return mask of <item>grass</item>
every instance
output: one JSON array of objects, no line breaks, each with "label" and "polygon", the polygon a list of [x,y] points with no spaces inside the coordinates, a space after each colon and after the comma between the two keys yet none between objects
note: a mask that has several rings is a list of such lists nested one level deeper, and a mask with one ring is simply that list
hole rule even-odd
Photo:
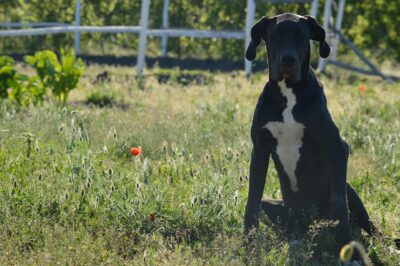
[{"label": "grass", "polygon": [[[104,66],[89,66],[77,90],[70,94],[70,103],[64,108],[52,104],[15,111],[12,105],[2,103],[0,113],[0,264],[102,264],[231,265],[335,265],[339,261],[328,252],[330,247],[329,223],[319,222],[311,226],[309,234],[300,238],[285,237],[275,226],[263,225],[254,234],[254,244],[251,248],[244,245],[242,222],[247,194],[248,170],[251,147],[249,128],[256,101],[267,76],[260,73],[247,80],[242,72],[218,74],[204,72],[200,82],[187,72],[183,76],[172,73],[168,79],[169,71],[154,69],[143,79],[135,79],[131,68]],[[348,180],[359,193],[377,227],[388,237],[400,236],[400,145],[400,85],[375,79],[368,79],[331,69],[330,78],[322,76],[331,112],[343,136],[351,147]],[[369,239],[365,244],[371,258],[386,265],[400,265],[400,255],[389,240],[381,239]],[[279,184],[274,167],[271,163],[264,197],[280,198]],[[105,108],[83,104],[96,90],[103,93],[97,99],[110,94],[117,103]],[[95,84],[96,75],[106,69],[111,79],[107,84]],[[130,156],[129,147],[141,146],[144,152],[138,157]],[[358,88],[362,83],[368,89],[361,93]]]}]

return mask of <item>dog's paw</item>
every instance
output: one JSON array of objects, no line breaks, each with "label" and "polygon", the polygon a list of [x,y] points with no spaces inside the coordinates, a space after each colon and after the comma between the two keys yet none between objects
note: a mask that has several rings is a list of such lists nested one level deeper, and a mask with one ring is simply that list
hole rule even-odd
[{"label": "dog's paw", "polygon": [[258,226],[258,218],[256,216],[252,215],[246,215],[244,219],[244,233],[247,234],[253,229],[257,228]]}]

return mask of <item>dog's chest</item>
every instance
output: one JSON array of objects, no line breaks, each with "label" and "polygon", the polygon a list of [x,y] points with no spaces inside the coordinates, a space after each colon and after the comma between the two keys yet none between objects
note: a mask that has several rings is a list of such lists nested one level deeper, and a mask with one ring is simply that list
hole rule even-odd
[{"label": "dog's chest", "polygon": [[286,87],[285,80],[278,83],[282,94],[287,100],[286,108],[283,110],[282,115],[283,121],[277,121],[269,122],[264,125],[264,128],[268,129],[271,134],[277,141],[276,153],[282,165],[284,170],[290,181],[292,191],[297,192],[298,190],[297,178],[295,172],[296,172],[297,164],[300,158],[300,149],[303,144],[302,141],[304,133],[304,125],[295,120],[293,114],[293,109],[296,104],[296,97],[291,88]]}]

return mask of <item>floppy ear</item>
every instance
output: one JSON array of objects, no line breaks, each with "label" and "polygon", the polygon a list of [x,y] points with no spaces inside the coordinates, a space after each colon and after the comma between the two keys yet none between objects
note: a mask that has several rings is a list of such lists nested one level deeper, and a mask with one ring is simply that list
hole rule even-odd
[{"label": "floppy ear", "polygon": [[310,35],[310,39],[319,42],[319,47],[320,55],[322,58],[326,58],[329,56],[330,52],[330,48],[327,42],[326,41],[326,34],[324,28],[319,24],[317,22],[312,16],[305,16],[307,24],[308,24]]},{"label": "floppy ear", "polygon": [[252,61],[256,58],[256,49],[260,43],[262,38],[266,31],[266,29],[271,19],[268,17],[264,16],[252,27],[251,32],[251,40],[246,51],[246,55],[245,55],[247,60]]}]

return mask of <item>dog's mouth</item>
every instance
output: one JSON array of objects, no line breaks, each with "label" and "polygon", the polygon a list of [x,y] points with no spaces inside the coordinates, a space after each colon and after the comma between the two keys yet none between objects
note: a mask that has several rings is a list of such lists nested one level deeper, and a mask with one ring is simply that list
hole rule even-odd
[{"label": "dog's mouth", "polygon": [[279,78],[279,80],[286,79],[286,80],[290,80],[294,79],[294,75],[295,76],[291,71],[281,71],[278,76]]},{"label": "dog's mouth", "polygon": [[278,75],[279,80],[283,80],[284,79],[289,81],[296,82],[298,81],[298,77],[296,69],[292,67],[291,68],[285,67],[281,67]]}]

